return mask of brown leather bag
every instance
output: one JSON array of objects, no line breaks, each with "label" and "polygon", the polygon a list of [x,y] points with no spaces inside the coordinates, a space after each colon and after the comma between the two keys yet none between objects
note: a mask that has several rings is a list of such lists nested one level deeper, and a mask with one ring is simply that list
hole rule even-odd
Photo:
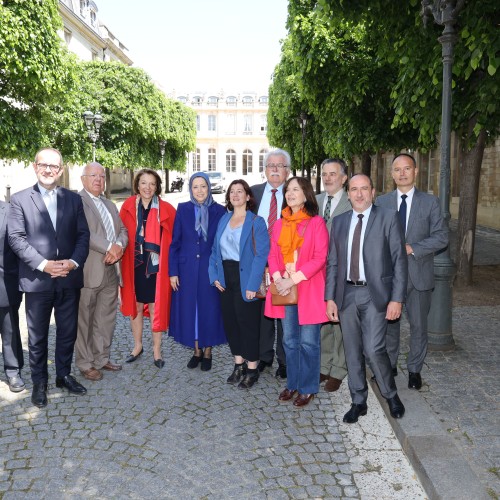
[{"label": "brown leather bag", "polygon": [[284,296],[279,295],[278,291],[274,282],[271,284],[269,289],[271,294],[272,305],[279,306],[293,305],[297,305],[298,301],[298,290],[297,285],[293,285],[290,289],[290,293]]}]

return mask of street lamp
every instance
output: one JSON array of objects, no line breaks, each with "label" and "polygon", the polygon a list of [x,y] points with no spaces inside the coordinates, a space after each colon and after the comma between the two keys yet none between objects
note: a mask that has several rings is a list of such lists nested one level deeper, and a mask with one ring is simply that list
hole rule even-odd
[{"label": "street lamp", "polygon": [[[458,37],[455,28],[459,12],[463,6],[466,0],[422,0],[422,14],[425,27],[432,18],[439,25],[444,26],[443,33],[438,39],[442,46],[443,76],[441,134],[441,157],[439,191],[440,206],[446,225],[449,230],[449,221],[451,217],[449,209],[450,201],[450,181],[451,177],[450,160],[451,138],[452,94],[452,81],[453,49]],[[452,333],[452,286],[455,273],[455,265],[451,259],[449,245],[446,249],[435,257],[434,263],[435,283],[428,320],[428,339],[430,348],[442,350],[450,350],[454,348],[455,344]]]},{"label": "street lamp", "polygon": [[307,122],[310,117],[307,113],[303,112],[301,112],[298,118],[297,118],[302,132],[301,139],[301,145],[302,143],[301,152],[301,174],[303,178],[304,176],[304,169],[305,171],[304,162],[304,146],[306,134],[306,128]]},{"label": "street lamp", "polygon": [[99,114],[94,114],[90,111],[85,111],[82,115],[87,129],[88,137],[92,144],[93,154],[93,162],[95,162],[96,144],[99,137],[99,133],[103,120],[102,116]]},{"label": "street lamp", "polygon": [[[159,143],[160,147],[161,161],[161,169],[164,170],[164,161],[165,149],[167,142],[166,140],[160,140]],[[165,193],[169,192],[168,191],[168,171],[169,170],[165,169]]]}]

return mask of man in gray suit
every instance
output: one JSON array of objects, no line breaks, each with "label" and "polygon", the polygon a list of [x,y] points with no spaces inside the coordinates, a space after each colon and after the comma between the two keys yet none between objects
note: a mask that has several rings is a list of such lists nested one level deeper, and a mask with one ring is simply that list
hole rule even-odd
[{"label": "man in gray suit", "polygon": [[2,343],[2,354],[4,366],[4,370],[9,387],[12,392],[21,392],[26,388],[20,372],[24,364],[24,359],[19,324],[19,309],[23,294],[19,291],[18,258],[9,246],[7,232],[7,219],[9,211],[9,204],[0,200],[0,331]]},{"label": "man in gray suit", "polygon": [[[290,173],[291,161],[289,153],[281,149],[275,149],[268,152],[264,159],[266,182],[251,187],[257,206],[257,214],[265,219],[270,236],[275,221],[280,218],[283,200],[283,186]],[[280,319],[272,319],[265,316],[263,302],[260,329],[259,363],[258,368],[261,373],[267,367],[271,367],[273,363],[274,351],[274,343],[276,338],[276,353],[278,361],[276,376],[283,379],[287,377],[285,355],[282,343],[283,331]]]},{"label": "man in gray suit", "polygon": [[[410,349],[407,361],[409,376],[408,388],[419,390],[422,385],[421,373],[427,350],[427,319],[431,303],[432,290],[434,286],[434,254],[448,245],[448,235],[437,197],[420,191],[415,188],[415,182],[418,171],[415,160],[410,154],[402,153],[395,157],[392,164],[392,176],[397,186],[396,190],[377,198],[376,205],[399,211],[401,225],[405,234],[409,276],[405,307],[410,325]],[[399,353],[400,331],[400,319],[388,323],[386,344],[393,371],[397,371],[397,361]]]},{"label": "man in gray suit", "polygon": [[[324,159],[320,168],[323,184],[325,191],[316,196],[320,212],[326,223],[330,234],[333,218],[352,209],[343,184],[347,183],[347,167],[343,159]],[[326,392],[333,392],[338,390],[347,373],[347,369],[341,328],[339,324],[329,322],[322,325],[321,330],[321,361],[320,382],[326,381],[324,388]]]},{"label": "man in gray suit", "polygon": [[337,217],[332,227],[329,248],[325,294],[327,303],[326,314],[330,321],[341,321],[348,372],[349,387],[352,400],[351,408],[342,419],[347,423],[355,423],[359,416],[367,413],[367,398],[368,392],[365,368],[365,359],[376,376],[380,391],[387,400],[392,418],[401,418],[406,410],[398,396],[385,341],[387,321],[399,318],[407,287],[407,260],[403,235],[396,211],[377,207],[372,204],[375,193],[371,179],[365,175],[357,174],[350,179],[348,193],[353,209]]},{"label": "man in gray suit", "polygon": [[94,162],[85,166],[81,177],[83,188],[79,193],[82,199],[85,215],[90,229],[90,248],[88,257],[84,267],[84,286],[81,291],[79,306],[77,339],[75,345],[75,363],[86,380],[94,381],[101,380],[103,376],[101,370],[115,372],[122,369],[121,365],[113,363],[110,359],[110,350],[116,322],[118,286],[121,279],[120,262],[128,242],[127,231],[121,220],[117,209],[114,203],[102,196],[105,186],[105,171],[101,164]]}]

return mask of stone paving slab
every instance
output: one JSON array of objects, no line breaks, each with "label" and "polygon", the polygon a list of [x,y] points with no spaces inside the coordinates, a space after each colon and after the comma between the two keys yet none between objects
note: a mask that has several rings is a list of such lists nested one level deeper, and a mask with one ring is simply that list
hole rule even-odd
[{"label": "stone paving slab", "polygon": [[[214,348],[214,367],[209,373],[185,368],[191,352],[167,338],[163,348],[167,367],[160,371],[154,366],[150,338],[145,334],[145,354],[118,373],[105,372],[103,381],[92,383],[75,374],[89,390],[85,396],[75,396],[55,387],[54,365],[50,363],[49,404],[44,410],[32,406],[28,369],[24,370],[29,390],[18,394],[11,393],[4,382],[0,382],[0,499],[48,498],[55,499],[80,498],[251,499],[334,499],[338,498],[375,499],[425,499],[425,494],[373,393],[369,395],[369,414],[353,425],[342,424],[342,416],[351,404],[346,384],[334,395],[322,391],[306,409],[296,409],[290,404],[280,404],[276,399],[283,385],[268,369],[251,391],[242,391],[224,382],[233,367],[228,346]],[[132,339],[128,321],[119,314],[113,350],[113,361],[122,363],[131,349]],[[48,359],[53,360],[53,330]],[[26,346],[26,334],[23,330],[23,341]]]}]

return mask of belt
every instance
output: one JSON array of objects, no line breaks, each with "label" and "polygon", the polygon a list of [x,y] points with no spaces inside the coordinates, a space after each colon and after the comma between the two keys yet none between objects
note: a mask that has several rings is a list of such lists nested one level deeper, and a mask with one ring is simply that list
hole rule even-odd
[{"label": "belt", "polygon": [[367,286],[367,282],[362,280],[356,281],[347,280],[346,283],[353,286],[358,286],[363,287]]}]

